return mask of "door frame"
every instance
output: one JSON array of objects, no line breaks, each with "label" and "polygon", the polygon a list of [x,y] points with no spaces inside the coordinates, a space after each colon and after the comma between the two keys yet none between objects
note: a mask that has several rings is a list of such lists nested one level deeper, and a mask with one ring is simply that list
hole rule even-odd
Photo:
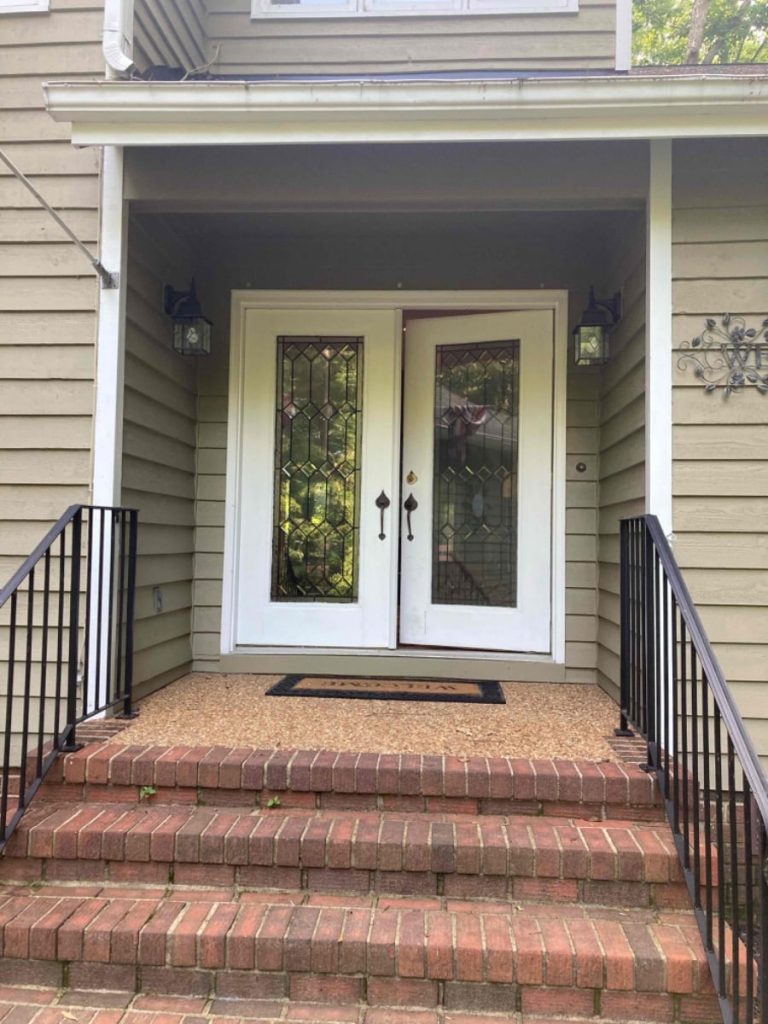
[{"label": "door frame", "polygon": [[[246,646],[236,644],[236,631],[239,571],[241,479],[245,311],[252,309],[392,309],[396,311],[422,309],[486,312],[508,310],[551,310],[554,324],[552,506],[552,624],[550,652],[543,660],[565,665],[565,580],[566,402],[568,334],[568,292],[564,290],[397,290],[377,291],[233,290],[231,294],[231,317],[222,602],[221,655],[263,654],[340,653],[350,656],[371,653],[366,649],[346,649]],[[402,652],[409,657],[434,658],[437,653],[447,657],[459,654],[450,650],[395,649],[381,652],[395,656]],[[499,653],[475,651],[468,656],[482,660],[499,659]],[[506,654],[503,659],[542,660],[542,655]],[[396,415],[400,414],[401,396],[396,394]],[[394,565],[391,586],[396,586],[396,569]],[[401,355],[397,349],[398,371]]]}]

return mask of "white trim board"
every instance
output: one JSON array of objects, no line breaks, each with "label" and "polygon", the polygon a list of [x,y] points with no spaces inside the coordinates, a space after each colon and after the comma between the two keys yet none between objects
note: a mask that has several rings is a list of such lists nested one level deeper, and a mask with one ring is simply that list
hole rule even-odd
[{"label": "white trim board", "polygon": [[240,486],[239,472],[242,438],[244,314],[247,309],[283,308],[288,309],[470,309],[478,311],[551,309],[554,315],[555,357],[553,381],[552,582],[552,636],[551,659],[555,664],[565,664],[565,477],[566,439],[565,426],[568,340],[567,333],[568,293],[560,290],[518,291],[339,291],[317,292],[288,290],[284,291],[257,291],[240,290],[232,292],[232,325],[230,359],[224,561],[222,603],[221,655],[241,653],[236,642],[238,573]]},{"label": "white trim board", "polygon": [[658,517],[665,534],[672,534],[672,258],[672,145],[670,140],[657,140],[650,143],[650,166],[647,214],[646,351],[645,436],[645,509]]},{"label": "white trim board", "polygon": [[46,106],[53,119],[72,123],[72,142],[81,145],[220,145],[361,142],[500,141],[761,136],[768,134],[768,76],[709,75],[705,73],[676,77],[614,75],[579,78],[539,78],[483,81],[394,79],[385,81],[203,82],[172,83],[109,81],[90,83],[49,83],[44,86]]}]

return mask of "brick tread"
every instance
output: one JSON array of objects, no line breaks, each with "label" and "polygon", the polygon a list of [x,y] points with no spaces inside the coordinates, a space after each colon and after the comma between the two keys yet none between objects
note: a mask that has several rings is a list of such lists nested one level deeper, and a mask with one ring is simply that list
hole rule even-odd
[{"label": "brick tread", "polygon": [[0,1019],[7,1018],[17,1024],[59,1024],[64,1020],[73,1020],[80,1024],[215,1024],[298,1022],[305,1024],[584,1024],[584,1018],[565,1016],[547,1018],[514,1012],[494,1013],[476,1013],[454,1012],[440,1008],[427,1009],[390,1008],[293,1002],[286,1000],[252,1000],[181,996],[155,996],[115,990],[95,991],[5,985],[0,987]]},{"label": "brick tread", "polygon": [[42,861],[92,861],[229,866],[232,882],[248,883],[247,871],[235,874],[240,867],[304,868],[313,873],[305,881],[319,881],[318,872],[333,871],[482,876],[494,878],[587,879],[598,882],[663,883],[682,879],[670,831],[649,823],[591,821],[523,815],[485,816],[470,821],[466,815],[332,812],[273,809],[247,813],[238,808],[189,808],[167,805],[88,804],[68,806],[46,804],[30,809],[8,846],[7,857]]},{"label": "brick tread", "polygon": [[470,812],[499,813],[501,805],[512,801],[539,811],[565,806],[566,810],[582,805],[613,814],[631,809],[658,813],[660,806],[654,781],[635,765],[605,762],[424,755],[403,755],[294,750],[255,750],[246,748],[127,746],[114,740],[90,745],[61,759],[59,770],[63,793],[68,799],[78,791],[85,794],[103,786],[126,789],[152,785],[168,798],[175,789],[177,798],[214,800],[224,791],[256,806],[276,792],[306,804],[310,799],[321,806],[333,798],[339,806],[344,799],[360,802],[364,796],[391,804],[398,800],[404,809],[439,809],[440,802],[449,802],[454,809]]},{"label": "brick tread", "polygon": [[416,988],[429,982],[499,984],[650,993],[710,993],[711,983],[693,915],[635,910],[631,912],[573,906],[429,899],[252,893],[233,899],[214,890],[187,891],[145,888],[44,886],[38,889],[5,886],[0,897],[0,947],[3,969],[12,972],[18,960],[72,962],[150,968],[182,968],[231,974],[299,974],[317,979],[367,975],[369,987],[381,979],[407,981]]}]

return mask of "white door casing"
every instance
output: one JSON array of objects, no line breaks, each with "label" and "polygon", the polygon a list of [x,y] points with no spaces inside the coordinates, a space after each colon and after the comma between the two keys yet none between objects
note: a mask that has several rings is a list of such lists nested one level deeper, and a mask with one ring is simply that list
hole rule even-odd
[{"label": "white door casing", "polygon": [[[432,657],[440,651],[437,640],[428,640],[426,646],[397,648],[397,557],[390,557],[388,569],[382,565],[388,544],[397,542],[394,520],[406,494],[398,494],[400,481],[395,453],[399,442],[399,387],[392,387],[388,400],[379,394],[379,416],[384,407],[392,428],[376,432],[377,454],[392,453],[389,485],[382,485],[393,502],[386,515],[388,540],[378,548],[384,580],[374,617],[364,629],[357,628],[365,612],[350,613],[345,621],[359,620],[353,631],[319,630],[314,637],[306,630],[306,613],[319,608],[322,602],[299,603],[301,627],[283,632],[252,628],[258,601],[269,606],[269,579],[262,568],[261,590],[255,589],[252,556],[261,544],[261,555],[271,545],[275,423],[275,354],[260,362],[257,377],[267,388],[260,421],[257,408],[247,411],[253,397],[246,382],[253,317],[263,317],[266,312],[311,313],[311,321],[295,321],[301,332],[321,333],[326,329],[357,336],[372,328],[360,328],[361,317],[370,312],[387,312],[387,330],[399,340],[402,310],[518,311],[518,315],[536,311],[547,311],[550,327],[549,344],[554,353],[554,378],[550,394],[551,482],[552,538],[548,578],[545,582],[547,638],[543,645],[515,646],[516,653],[503,654],[497,638],[485,648],[467,648],[467,657],[548,660],[561,665],[565,658],[565,395],[567,340],[567,293],[554,291],[470,291],[312,292],[307,291],[233,291],[232,308],[221,650],[222,654],[258,652],[269,654],[308,651],[367,653]],[[257,482],[245,454],[247,436],[254,426],[252,413],[257,416],[260,447],[268,452],[266,476]],[[383,487],[375,483],[361,505],[361,553],[365,551],[364,526],[378,535],[378,511],[370,503]],[[400,345],[395,343],[385,376],[400,381]],[[368,361],[364,399],[371,412],[371,365]],[[282,619],[291,602],[274,604]],[[342,606],[341,602],[327,606],[335,619]],[[450,647],[462,650],[463,639],[454,636]],[[281,330],[294,332],[293,321],[283,320]],[[371,466],[375,473],[386,477],[386,469]],[[252,518],[253,509],[259,509],[259,519]],[[360,596],[364,596],[364,581],[361,577]],[[554,347],[550,329],[554,321]],[[317,314],[331,314],[327,321]]]},{"label": "white door casing", "polygon": [[[552,311],[486,313],[414,320],[408,327],[404,361],[402,496],[412,493],[419,506],[411,515],[413,539],[409,541],[405,517],[402,526],[400,642],[408,644],[472,649],[547,652],[551,642],[552,483],[554,339]],[[433,603],[433,496],[436,351],[439,346],[519,340],[519,415],[517,521],[517,598],[515,607]],[[413,484],[406,482],[410,472],[416,479]]]}]

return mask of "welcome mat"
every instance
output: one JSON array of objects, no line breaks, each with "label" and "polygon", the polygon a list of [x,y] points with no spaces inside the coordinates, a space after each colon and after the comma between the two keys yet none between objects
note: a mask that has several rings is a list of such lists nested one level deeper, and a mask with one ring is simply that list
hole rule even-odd
[{"label": "welcome mat", "polygon": [[506,704],[502,689],[497,681],[471,680],[411,679],[389,679],[342,676],[288,675],[266,691],[267,695],[369,699]]}]

